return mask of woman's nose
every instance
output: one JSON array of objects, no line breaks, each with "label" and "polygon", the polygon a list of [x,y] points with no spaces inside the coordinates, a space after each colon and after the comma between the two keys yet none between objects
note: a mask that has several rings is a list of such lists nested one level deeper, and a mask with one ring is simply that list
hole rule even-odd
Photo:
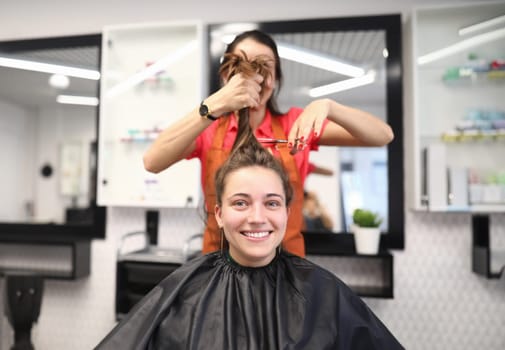
[{"label": "woman's nose", "polygon": [[249,218],[249,222],[264,222],[265,220],[265,211],[264,213],[265,208],[261,205],[253,205],[251,208]]}]

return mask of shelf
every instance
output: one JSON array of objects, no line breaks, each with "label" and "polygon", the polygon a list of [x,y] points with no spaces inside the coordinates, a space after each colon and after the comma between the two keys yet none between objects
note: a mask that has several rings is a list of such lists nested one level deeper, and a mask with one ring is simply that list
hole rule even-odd
[{"label": "shelf", "polygon": [[476,142],[486,142],[491,141],[497,144],[501,141],[505,141],[505,129],[501,129],[499,130],[488,130],[484,131],[464,132],[447,132],[441,135],[440,139],[444,142],[448,144],[452,144]]},{"label": "shelf", "polygon": [[60,239],[51,239],[47,241],[9,240],[4,240],[0,241],[0,249],[2,258],[0,264],[0,274],[2,275],[7,272],[34,272],[47,279],[74,280],[89,276],[90,272],[91,248],[90,240]]},{"label": "shelf", "polygon": [[[378,254],[372,255],[364,255],[356,254],[353,234],[319,233],[304,233],[304,237],[306,248],[307,259],[331,271],[340,278],[353,290],[360,296],[364,297],[385,298],[394,298],[394,258],[391,253],[382,249]],[[385,238],[383,234],[381,241]]]},{"label": "shelf", "polygon": [[365,287],[359,286],[351,286],[351,289],[355,292],[360,296],[362,297],[381,298],[393,298],[392,287],[375,287],[363,286]]},{"label": "shelf", "polygon": [[311,261],[333,273],[340,279],[346,283],[352,290],[362,297],[385,298],[394,298],[394,276],[393,271],[394,259],[391,253],[385,252],[379,254],[375,255],[344,254],[342,255],[316,255],[308,254],[306,258]]},{"label": "shelf", "polygon": [[[504,200],[485,200],[481,206],[480,201],[464,200],[465,193],[470,191],[467,186],[462,186],[464,176],[460,169],[471,169],[477,173],[500,172],[503,168],[501,160],[505,143],[505,100],[503,96],[505,73],[501,59],[505,46],[505,42],[498,36],[477,45],[477,36],[484,35],[484,31],[467,36],[460,36],[457,31],[470,23],[478,23],[494,17],[505,10],[505,3],[453,5],[415,8],[411,18],[412,30],[410,55],[406,56],[412,69],[413,98],[409,101],[412,117],[407,127],[409,135],[407,147],[409,155],[407,164],[409,207],[417,210],[470,212],[475,213],[504,211]],[[478,181],[472,178],[465,182],[487,184],[500,183],[482,179]],[[453,193],[459,194],[458,206],[450,207]]]},{"label": "shelf", "polygon": [[122,206],[164,208],[173,207],[197,207],[200,196],[200,165],[197,159],[180,161],[157,175],[145,171],[142,158],[149,146],[162,131],[200,103],[204,89],[204,65],[206,54],[204,42],[204,25],[198,21],[181,21],[109,26],[104,28],[102,46],[102,78],[100,82],[100,125],[97,196],[98,204],[106,206]]},{"label": "shelf", "polygon": [[497,204],[495,205],[491,204],[487,205],[483,204],[473,205],[465,208],[459,207],[460,208],[448,206],[445,208],[431,209],[430,212],[434,212],[459,213],[500,213],[505,212],[505,204]]},{"label": "shelf", "polygon": [[451,77],[451,74],[457,74],[448,69],[442,78],[442,81],[448,85],[452,84],[463,83],[468,83],[472,84],[477,83],[505,83],[505,70],[495,69],[497,70],[477,71],[472,71],[471,68],[463,67],[454,67],[453,70],[459,70],[459,77]]}]

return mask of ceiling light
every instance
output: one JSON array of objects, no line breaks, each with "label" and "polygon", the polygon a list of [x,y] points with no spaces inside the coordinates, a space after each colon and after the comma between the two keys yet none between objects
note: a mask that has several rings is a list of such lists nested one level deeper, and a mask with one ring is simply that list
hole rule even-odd
[{"label": "ceiling light", "polygon": [[97,106],[99,103],[99,99],[96,97],[79,96],[65,95],[58,95],[56,99],[57,102],[63,104],[88,105],[86,106]]},{"label": "ceiling light", "polygon": [[40,72],[54,74],[59,74],[79,78],[94,80],[100,79],[100,72],[93,70],[74,67],[52,64],[39,62],[20,59],[7,57],[3,56],[5,57],[0,57],[0,66],[8,67],[11,68],[27,70]]},{"label": "ceiling light", "polygon": [[465,27],[459,29],[458,34],[461,36],[469,34],[473,32],[481,30],[501,23],[505,22],[505,15],[503,15],[476,24]]},{"label": "ceiling light", "polygon": [[505,28],[503,28],[475,36],[461,41],[455,44],[448,46],[444,48],[430,53],[422,56],[417,59],[418,65],[423,65],[440,59],[460,52],[473,47],[486,43],[499,39],[505,36]]},{"label": "ceiling light", "polygon": [[322,54],[320,52],[314,51],[284,43],[278,43],[278,48],[279,56],[286,59],[315,67],[351,77],[357,77],[362,76],[366,73],[363,68],[340,61],[331,56]]},{"label": "ceiling light", "polygon": [[[333,56],[325,55],[320,52],[281,42],[277,42],[277,47],[279,55],[282,58],[296,62],[308,65],[321,69],[348,76],[355,77],[363,76],[366,72],[363,68],[335,59]],[[221,41],[228,45],[235,39],[236,34],[230,33],[225,34],[221,34]]]},{"label": "ceiling light", "polygon": [[55,88],[60,89],[65,89],[69,87],[70,82],[69,78],[65,75],[58,74],[54,74],[50,76],[49,81],[49,85]]},{"label": "ceiling light", "polygon": [[180,60],[189,54],[197,48],[197,44],[196,40],[192,40],[181,48],[158,60],[137,73],[132,75],[123,81],[112,87],[106,92],[106,97],[114,97],[126,91],[158,73],[163,71],[170,65]]},{"label": "ceiling light", "polygon": [[318,97],[331,94],[342,91],[347,90],[361,86],[370,84],[374,82],[376,74],[374,70],[370,70],[366,75],[360,77],[354,78],[349,79],[326,85],[310,89],[308,94],[312,97]]}]

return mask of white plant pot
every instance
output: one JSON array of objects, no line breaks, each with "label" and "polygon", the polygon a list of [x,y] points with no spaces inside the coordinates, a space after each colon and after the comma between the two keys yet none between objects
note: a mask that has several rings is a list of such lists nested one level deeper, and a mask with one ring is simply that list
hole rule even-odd
[{"label": "white plant pot", "polygon": [[354,225],[353,229],[355,242],[356,252],[359,254],[365,254],[369,255],[378,253],[380,240],[381,235],[380,228],[360,227]]}]

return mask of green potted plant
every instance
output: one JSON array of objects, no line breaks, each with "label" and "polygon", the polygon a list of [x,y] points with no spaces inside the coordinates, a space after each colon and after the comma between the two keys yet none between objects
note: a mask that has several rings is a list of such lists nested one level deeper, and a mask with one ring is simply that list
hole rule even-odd
[{"label": "green potted plant", "polygon": [[369,210],[359,208],[354,210],[353,215],[353,229],[356,251],[359,254],[377,254],[379,250],[380,236],[380,226],[383,220],[378,213],[375,213]]}]

